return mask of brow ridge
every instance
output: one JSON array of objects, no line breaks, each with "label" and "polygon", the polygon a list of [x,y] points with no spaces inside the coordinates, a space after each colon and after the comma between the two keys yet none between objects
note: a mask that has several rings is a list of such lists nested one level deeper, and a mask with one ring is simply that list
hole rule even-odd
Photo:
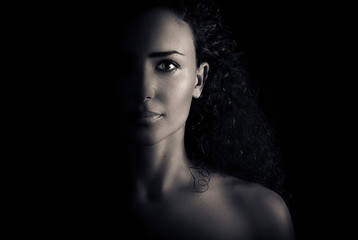
[{"label": "brow ridge", "polygon": [[161,57],[169,56],[175,54],[183,55],[184,57],[184,54],[174,50],[172,51],[168,51],[156,52],[152,52],[148,54],[148,57],[152,58]]}]

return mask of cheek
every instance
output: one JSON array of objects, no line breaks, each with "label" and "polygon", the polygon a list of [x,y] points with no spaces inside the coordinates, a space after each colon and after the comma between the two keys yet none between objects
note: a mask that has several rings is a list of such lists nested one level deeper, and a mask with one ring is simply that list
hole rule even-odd
[{"label": "cheek", "polygon": [[171,108],[167,110],[170,115],[175,115],[176,118],[186,117],[189,112],[190,107],[192,99],[195,82],[195,74],[188,72],[183,72],[177,75],[172,79],[171,79],[168,91],[166,91],[166,100]]}]

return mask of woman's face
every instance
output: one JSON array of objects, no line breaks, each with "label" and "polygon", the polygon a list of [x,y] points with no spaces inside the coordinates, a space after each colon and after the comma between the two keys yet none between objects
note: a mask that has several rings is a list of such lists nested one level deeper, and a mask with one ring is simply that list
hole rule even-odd
[{"label": "woman's face", "polygon": [[120,106],[121,124],[127,130],[136,142],[145,145],[153,145],[171,136],[184,133],[185,123],[189,113],[192,97],[199,97],[208,71],[208,66],[205,62],[197,66],[195,53],[194,40],[190,26],[181,20],[171,11],[163,9],[153,9],[140,15],[130,24],[126,23],[127,30],[120,40],[120,57],[118,77],[118,91],[117,102]]}]

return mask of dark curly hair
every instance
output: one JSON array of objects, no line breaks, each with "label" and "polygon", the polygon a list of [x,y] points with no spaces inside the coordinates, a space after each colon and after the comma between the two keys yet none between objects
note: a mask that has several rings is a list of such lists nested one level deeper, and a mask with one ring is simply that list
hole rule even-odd
[{"label": "dark curly hair", "polygon": [[284,181],[284,174],[280,166],[280,153],[274,138],[273,130],[257,102],[258,92],[245,67],[245,52],[240,51],[232,32],[223,23],[224,19],[214,2],[202,0],[152,0],[135,7],[135,12],[154,7],[161,7],[169,9],[190,26],[193,32],[198,66],[202,62],[208,62],[210,69],[201,97],[193,100],[186,126],[185,143],[187,154],[196,166],[203,167],[211,171],[221,171],[248,181],[257,182],[275,191],[282,193],[282,188]]}]

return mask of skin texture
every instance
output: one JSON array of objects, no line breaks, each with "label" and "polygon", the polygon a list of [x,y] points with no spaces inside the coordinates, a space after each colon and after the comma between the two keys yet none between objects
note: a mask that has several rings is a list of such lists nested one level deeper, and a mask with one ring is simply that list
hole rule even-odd
[{"label": "skin texture", "polygon": [[[126,224],[140,228],[136,233],[130,232],[131,236],[137,237],[144,236],[151,239],[284,239],[294,239],[292,224],[288,209],[280,196],[272,191],[258,184],[246,182],[236,178],[218,173],[206,175],[199,170],[191,168],[191,162],[186,156],[184,144],[185,124],[193,97],[198,99],[205,84],[205,79],[210,72],[208,64],[204,62],[197,65],[192,32],[189,25],[182,21],[171,11],[164,9],[154,9],[141,14],[133,23],[128,25],[127,35],[120,40],[120,49],[124,57],[123,66],[123,74],[118,86],[118,101],[124,122],[121,126],[128,137],[129,162],[132,166],[131,181],[134,189],[131,198],[131,221]],[[202,193],[192,186],[200,186],[200,179],[209,183]],[[146,111],[158,113],[154,122],[152,116],[148,117]]]}]

